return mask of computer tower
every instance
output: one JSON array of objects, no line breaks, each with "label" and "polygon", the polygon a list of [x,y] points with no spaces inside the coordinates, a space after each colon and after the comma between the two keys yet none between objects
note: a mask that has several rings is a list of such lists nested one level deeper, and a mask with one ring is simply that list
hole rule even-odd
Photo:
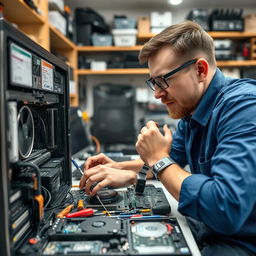
[{"label": "computer tower", "polygon": [[135,94],[133,86],[127,85],[123,85],[111,84],[105,83],[107,84],[99,84],[95,86],[93,92],[94,100],[94,109],[93,120],[92,135],[96,136],[100,141],[103,145],[124,144],[134,144],[135,142],[134,110]]},{"label": "computer tower", "polygon": [[[43,228],[52,212],[43,210],[52,203],[61,201],[66,197],[71,185],[71,174],[69,140],[69,117],[68,66],[52,54],[48,52],[4,20],[0,19],[0,138],[1,151],[0,158],[0,202],[1,216],[0,221],[1,255],[37,255],[32,252],[29,254],[33,242],[30,238],[36,238],[39,231],[42,236]],[[51,190],[51,200],[45,186]]]}]

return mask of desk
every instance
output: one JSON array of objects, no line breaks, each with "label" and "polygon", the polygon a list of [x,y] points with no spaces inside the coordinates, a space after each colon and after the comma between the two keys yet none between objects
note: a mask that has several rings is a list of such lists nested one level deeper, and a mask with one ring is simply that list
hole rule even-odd
[{"label": "desk", "polygon": [[[178,221],[186,240],[189,247],[191,251],[193,256],[199,256],[201,255],[193,236],[185,218],[185,217],[180,214],[177,210],[178,204],[176,200],[172,197],[160,181],[153,180],[149,180],[148,179],[147,184],[152,184],[156,187],[161,187],[163,190],[171,207],[172,215],[177,218]],[[78,185],[79,183],[79,181],[75,180],[73,180],[73,185]]]}]

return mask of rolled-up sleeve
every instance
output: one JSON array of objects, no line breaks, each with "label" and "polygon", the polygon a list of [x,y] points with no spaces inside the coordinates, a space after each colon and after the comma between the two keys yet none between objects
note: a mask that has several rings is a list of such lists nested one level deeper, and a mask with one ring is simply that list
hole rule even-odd
[{"label": "rolled-up sleeve", "polygon": [[[216,149],[211,160],[211,175],[195,174],[188,177],[183,181],[181,189],[178,210],[183,214],[202,221],[214,230],[225,235],[237,234],[248,219],[255,206],[256,200],[256,191],[255,187],[256,183],[256,99],[255,95],[247,95],[232,99],[227,100],[219,110],[212,114],[215,121],[216,138],[218,140]],[[251,231],[253,235],[256,231]]]}]

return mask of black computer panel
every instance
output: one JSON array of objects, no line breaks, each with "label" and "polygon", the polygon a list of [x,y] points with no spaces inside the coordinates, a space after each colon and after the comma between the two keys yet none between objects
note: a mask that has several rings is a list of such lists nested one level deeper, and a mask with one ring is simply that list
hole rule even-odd
[{"label": "black computer panel", "polygon": [[98,138],[100,142],[106,145],[117,144],[133,144],[135,141],[134,114],[134,106],[135,98],[134,87],[126,85],[106,84],[100,84],[95,86],[93,91],[94,101],[94,110],[93,121],[92,134]]},{"label": "black computer panel", "polygon": [[72,155],[73,155],[84,149],[90,145],[90,140],[88,131],[86,129],[86,125],[82,118],[82,113],[80,108],[78,107],[71,107],[70,112],[70,124],[71,144],[71,149]]},{"label": "black computer panel", "polygon": [[44,230],[44,221],[52,212],[45,210],[52,204],[62,201],[69,191],[71,184],[69,141],[69,119],[68,68],[66,64],[31,40],[4,20],[0,19],[0,113],[0,139],[1,145],[0,178],[0,200],[1,216],[0,221],[1,255],[19,255],[26,247],[30,237],[35,237]]}]

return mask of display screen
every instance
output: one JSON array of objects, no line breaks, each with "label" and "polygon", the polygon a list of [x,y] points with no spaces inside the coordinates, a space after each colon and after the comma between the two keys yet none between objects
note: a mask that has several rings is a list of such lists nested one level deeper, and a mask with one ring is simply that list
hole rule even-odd
[{"label": "display screen", "polygon": [[11,61],[11,83],[29,87],[32,87],[32,54],[19,46],[13,43],[11,43],[10,53]]}]

